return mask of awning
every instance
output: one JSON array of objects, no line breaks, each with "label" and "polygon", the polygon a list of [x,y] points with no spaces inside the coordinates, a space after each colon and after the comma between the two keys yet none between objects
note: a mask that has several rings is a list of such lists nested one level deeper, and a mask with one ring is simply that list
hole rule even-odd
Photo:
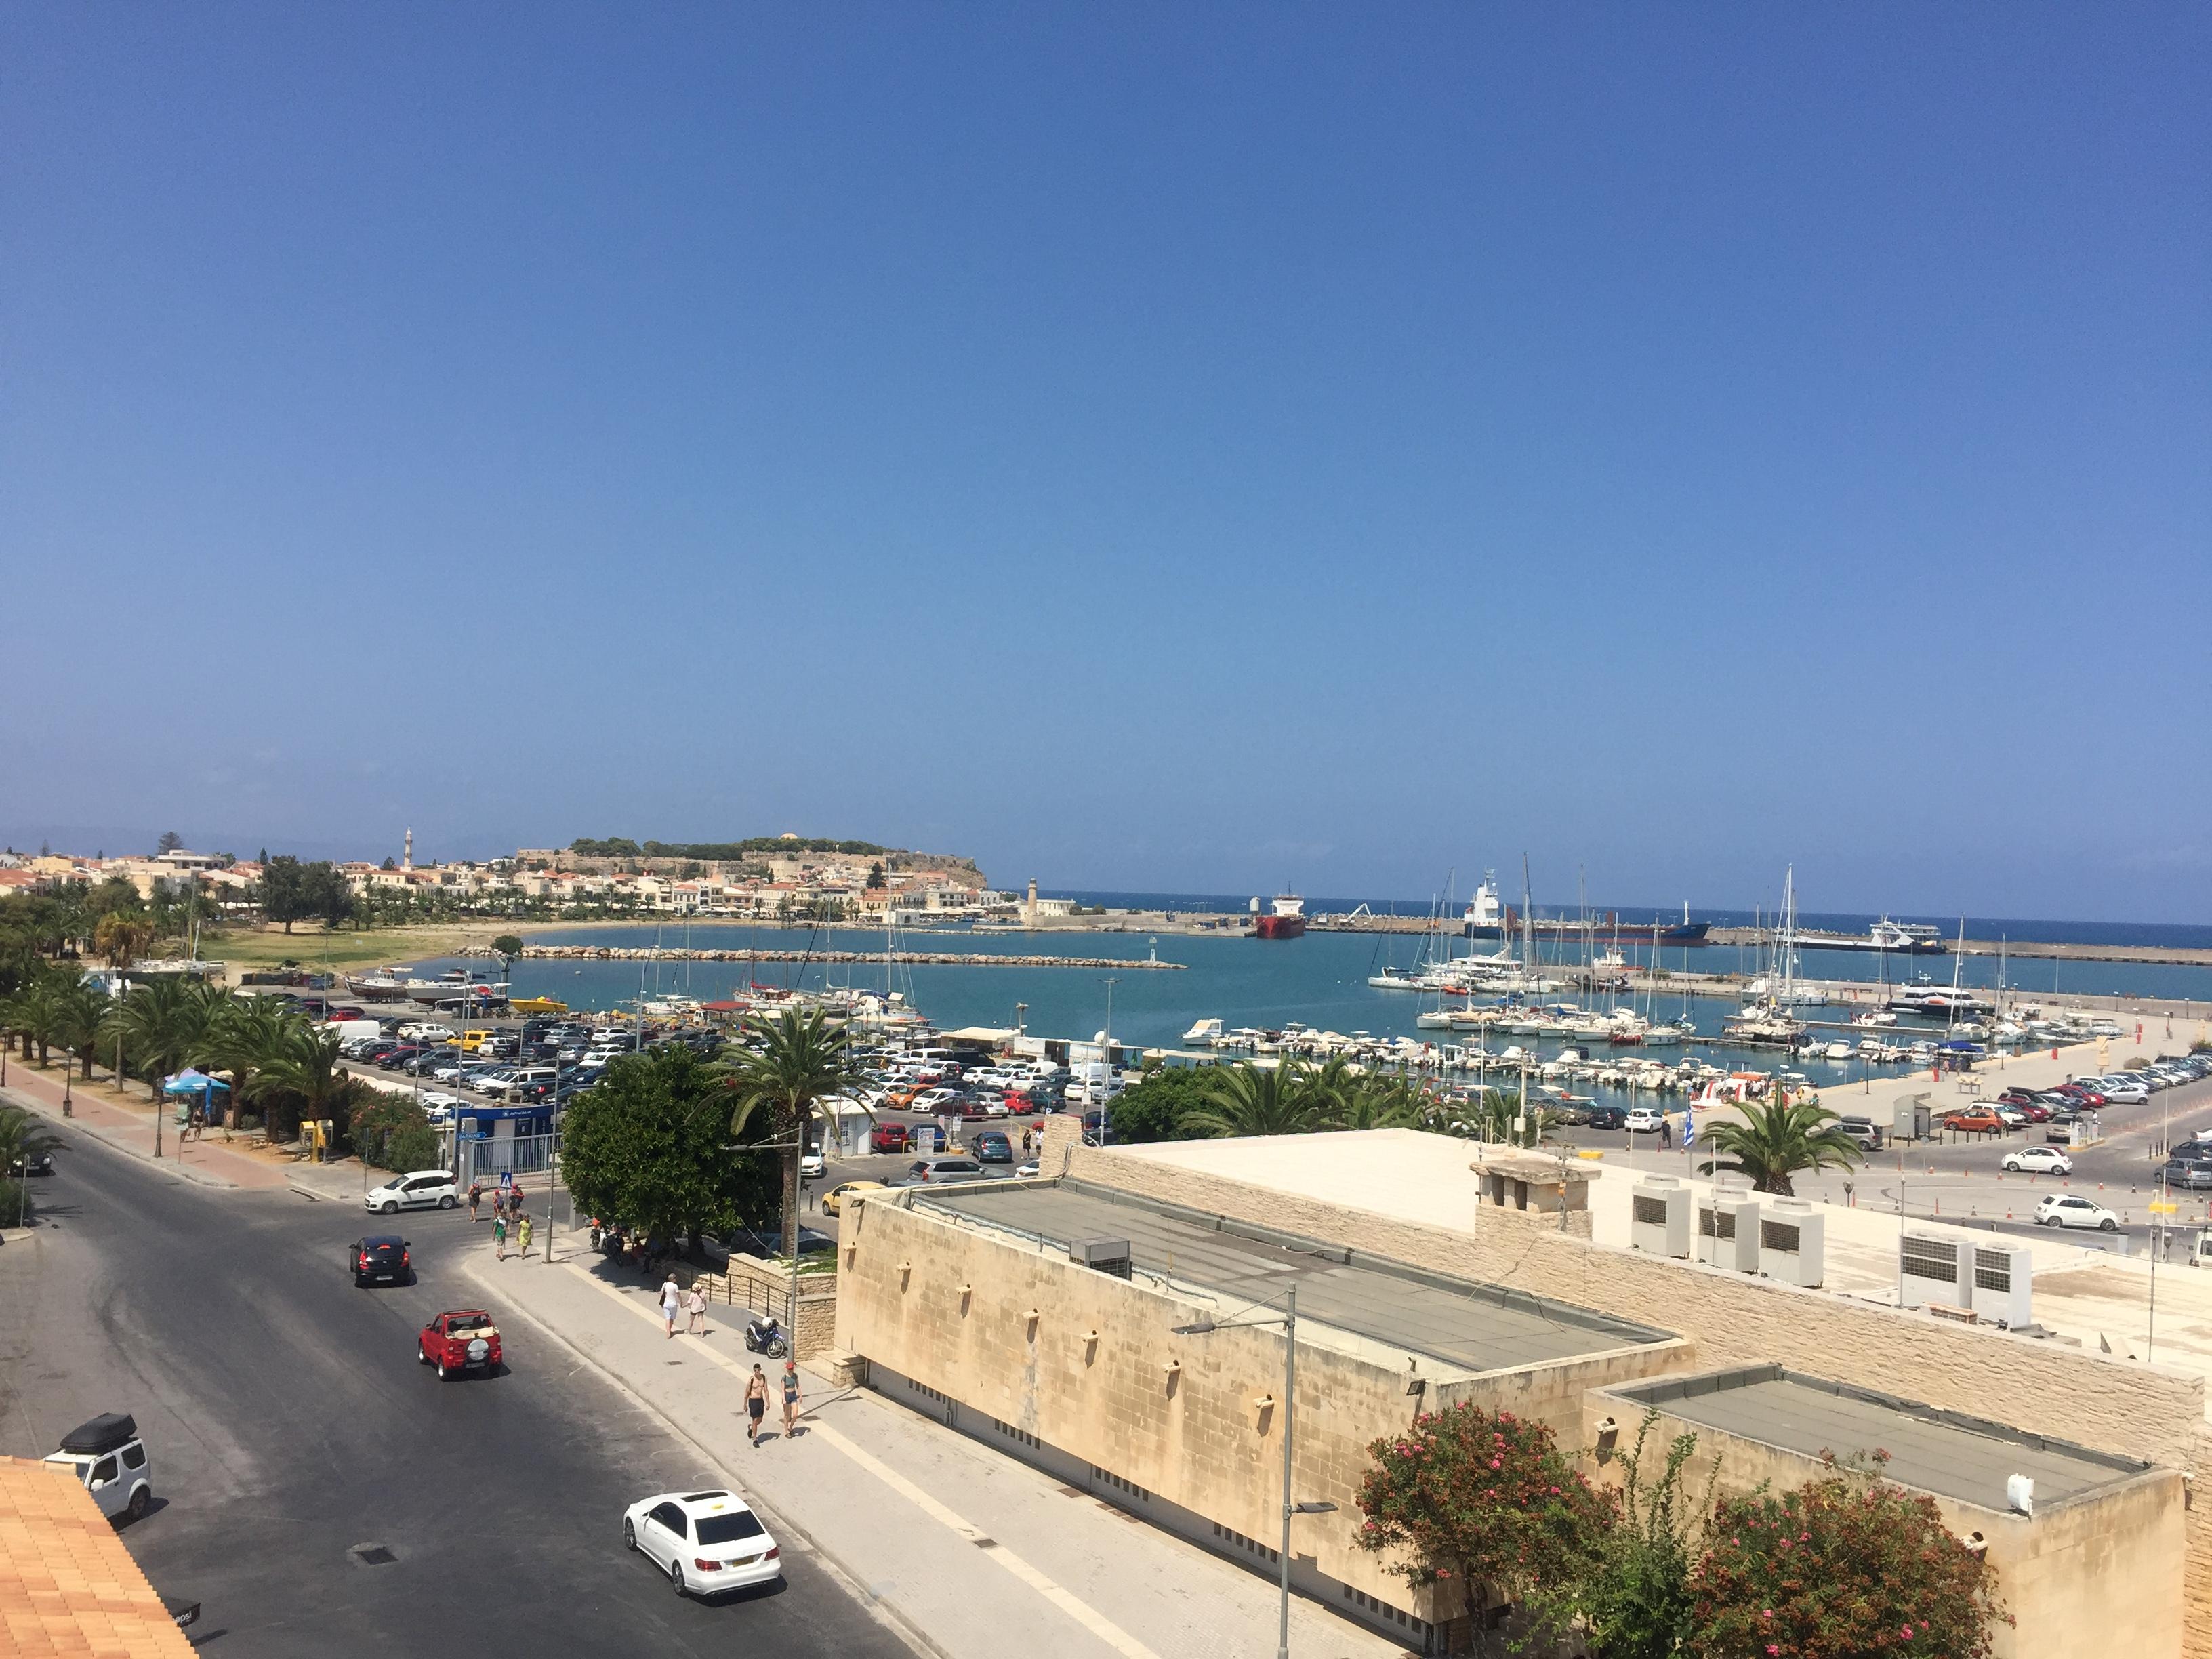
[{"label": "awning", "polygon": [[215,1090],[228,1091],[231,1085],[191,1068],[187,1069],[164,1080],[163,1093],[171,1095],[204,1094]]}]

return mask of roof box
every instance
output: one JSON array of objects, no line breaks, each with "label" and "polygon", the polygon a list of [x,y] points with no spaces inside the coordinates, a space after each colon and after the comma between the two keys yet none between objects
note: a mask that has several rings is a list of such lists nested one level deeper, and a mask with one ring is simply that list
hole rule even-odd
[{"label": "roof box", "polygon": [[63,1437],[59,1449],[68,1453],[98,1454],[113,1450],[137,1438],[134,1417],[127,1413],[103,1413],[77,1426]]}]

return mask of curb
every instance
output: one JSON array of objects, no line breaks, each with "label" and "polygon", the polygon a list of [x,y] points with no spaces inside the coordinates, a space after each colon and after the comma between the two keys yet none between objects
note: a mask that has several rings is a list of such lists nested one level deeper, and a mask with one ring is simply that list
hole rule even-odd
[{"label": "curb", "polygon": [[201,1174],[172,1158],[157,1158],[118,1143],[84,1121],[73,1117],[64,1118],[57,1110],[11,1090],[0,1092],[9,1103],[17,1105],[57,1126],[64,1127],[84,1136],[87,1140],[119,1156],[125,1157],[167,1175],[169,1178],[213,1189],[240,1191],[237,1183],[216,1176]]},{"label": "curb", "polygon": [[[577,1344],[547,1320],[508,1297],[508,1302],[525,1320],[553,1339],[726,1475],[732,1486],[746,1491],[748,1505],[769,1516],[778,1528],[804,1542],[845,1590],[885,1624],[902,1640],[927,1659],[956,1659],[951,1653],[921,1629],[895,1604],[874,1595],[848,1564],[774,1505],[757,1502],[752,1489],[719,1455],[640,1394],[627,1379]],[[496,1291],[495,1281],[487,1279],[471,1261],[461,1267],[461,1272],[488,1291]]]}]

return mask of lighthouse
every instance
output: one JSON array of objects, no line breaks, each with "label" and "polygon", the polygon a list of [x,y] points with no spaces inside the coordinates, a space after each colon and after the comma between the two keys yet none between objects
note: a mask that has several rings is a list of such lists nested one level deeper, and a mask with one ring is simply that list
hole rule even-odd
[{"label": "lighthouse", "polygon": [[404,832],[402,866],[402,870],[412,870],[412,833],[410,826]]}]

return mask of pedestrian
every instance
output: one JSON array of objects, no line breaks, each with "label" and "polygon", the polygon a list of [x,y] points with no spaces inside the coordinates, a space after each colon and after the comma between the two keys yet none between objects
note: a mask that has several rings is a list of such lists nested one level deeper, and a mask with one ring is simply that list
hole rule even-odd
[{"label": "pedestrian", "polygon": [[687,1316],[687,1334],[705,1335],[704,1321],[707,1310],[707,1299],[696,1281],[689,1291],[685,1305]]},{"label": "pedestrian", "polygon": [[518,1224],[518,1242],[520,1253],[526,1256],[530,1253],[532,1233],[532,1222],[529,1214],[526,1213],[520,1217]]},{"label": "pedestrian", "polygon": [[1660,1145],[1663,1150],[1671,1149],[1673,1142],[1673,1134],[1671,1124],[1671,1116],[1662,1117],[1660,1135]]},{"label": "pedestrian", "polygon": [[682,1293],[672,1270],[660,1287],[659,1300],[664,1314],[666,1337],[672,1340],[676,1332],[676,1324]]},{"label": "pedestrian", "polygon": [[756,1362],[746,1384],[744,1401],[748,1419],[749,1442],[757,1448],[768,1398],[768,1384],[761,1366]]},{"label": "pedestrian", "polygon": [[785,1437],[792,1437],[795,1433],[796,1420],[801,1397],[800,1386],[793,1359],[786,1358],[781,1382]]},{"label": "pedestrian", "polygon": [[518,1182],[513,1192],[511,1202],[512,1212],[519,1218],[523,1214],[526,1207],[523,1192]]},{"label": "pedestrian", "polygon": [[504,1215],[495,1214],[494,1218],[494,1233],[497,1259],[503,1261],[507,1231],[507,1222]]},{"label": "pedestrian", "polygon": [[482,1187],[479,1182],[472,1181],[468,1192],[468,1200],[471,1219],[473,1224],[478,1218],[478,1209],[482,1194]]}]

